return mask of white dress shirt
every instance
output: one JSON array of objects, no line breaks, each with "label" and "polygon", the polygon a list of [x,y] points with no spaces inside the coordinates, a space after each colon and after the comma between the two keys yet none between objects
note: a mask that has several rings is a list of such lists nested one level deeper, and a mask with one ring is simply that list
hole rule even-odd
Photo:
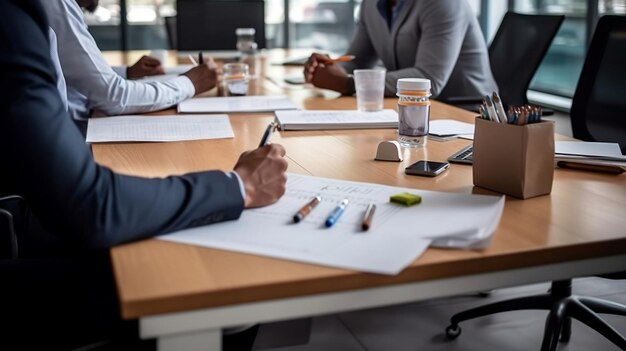
[{"label": "white dress shirt", "polygon": [[58,49],[58,55],[67,86],[69,108],[75,118],[89,117],[91,110],[100,111],[108,115],[138,113],[158,110],[170,107],[182,101],[192,97],[195,93],[195,89],[190,79],[185,76],[181,76],[165,81],[144,82],[128,80],[115,72],[105,60],[85,24],[82,12],[75,0],[47,0],[41,2],[47,13],[50,25],[56,34],[59,42]]},{"label": "white dress shirt", "polygon": [[66,83],[63,74],[58,55],[57,48],[57,38],[55,33],[53,29],[49,27],[50,54],[51,59],[55,69],[57,76],[57,88],[59,92],[62,101],[66,110],[68,109],[68,104]]}]

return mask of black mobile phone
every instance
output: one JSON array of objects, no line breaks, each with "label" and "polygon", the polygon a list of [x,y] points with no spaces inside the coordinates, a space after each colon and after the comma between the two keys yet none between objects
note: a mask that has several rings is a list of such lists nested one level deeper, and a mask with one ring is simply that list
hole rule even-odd
[{"label": "black mobile phone", "polygon": [[422,160],[415,163],[404,169],[406,174],[414,175],[427,176],[434,177],[448,169],[449,163],[445,162],[441,162],[427,161]]}]

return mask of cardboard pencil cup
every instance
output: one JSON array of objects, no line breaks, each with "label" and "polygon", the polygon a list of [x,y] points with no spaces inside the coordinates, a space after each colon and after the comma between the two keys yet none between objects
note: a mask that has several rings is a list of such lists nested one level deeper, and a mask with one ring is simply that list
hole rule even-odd
[{"label": "cardboard pencil cup", "polygon": [[554,171],[554,122],[546,121],[519,126],[510,124],[499,123],[477,118],[476,120],[473,153],[473,179],[474,185],[516,197],[524,199],[551,193]]}]

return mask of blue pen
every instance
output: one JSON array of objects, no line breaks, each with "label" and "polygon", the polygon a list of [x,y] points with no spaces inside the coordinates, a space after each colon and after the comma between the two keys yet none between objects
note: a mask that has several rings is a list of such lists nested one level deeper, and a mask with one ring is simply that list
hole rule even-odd
[{"label": "blue pen", "polygon": [[325,222],[326,227],[330,228],[331,227],[337,222],[343,213],[345,209],[348,204],[348,199],[344,199],[333,211],[328,217]]}]

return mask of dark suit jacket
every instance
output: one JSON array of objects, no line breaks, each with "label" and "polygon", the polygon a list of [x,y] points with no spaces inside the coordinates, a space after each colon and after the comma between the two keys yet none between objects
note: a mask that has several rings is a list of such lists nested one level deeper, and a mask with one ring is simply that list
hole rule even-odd
[{"label": "dark suit jacket", "polygon": [[44,12],[36,0],[0,0],[0,12],[3,18],[0,22],[0,163],[2,167],[0,174],[0,193],[18,193],[27,199],[34,213],[47,229],[70,241],[94,248],[101,248],[194,226],[238,218],[243,208],[243,201],[237,180],[220,171],[204,172],[162,179],[147,179],[120,175],[95,163],[85,141],[64,109],[56,89],[56,74],[50,59],[47,25]]}]

